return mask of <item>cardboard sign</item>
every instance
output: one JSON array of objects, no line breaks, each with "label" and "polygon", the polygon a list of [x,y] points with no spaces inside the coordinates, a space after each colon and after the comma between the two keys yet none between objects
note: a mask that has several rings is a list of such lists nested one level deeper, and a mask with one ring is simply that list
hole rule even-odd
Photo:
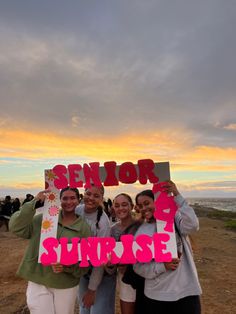
[{"label": "cardboard sign", "polygon": [[[103,166],[96,162],[80,165],[81,164],[63,165],[56,165],[52,170],[45,170],[45,186],[51,190],[46,196],[43,212],[39,253],[39,263],[46,265],[58,262],[64,265],[69,265],[74,264],[80,261],[80,267],[87,267],[89,263],[95,266],[103,265],[109,261],[114,264],[120,263],[125,264],[133,264],[137,262],[150,262],[153,258],[158,262],[166,262],[177,256],[175,233],[173,227],[175,214],[177,209],[172,196],[169,196],[161,191],[162,182],[170,179],[169,162],[154,163],[150,158],[144,160],[138,160],[137,165],[131,162],[127,162],[117,165],[115,161],[105,162]],[[57,229],[60,205],[59,190],[69,186],[75,188],[88,188],[93,184],[97,186],[116,186],[120,183],[127,184],[132,184],[138,181],[141,184],[152,183],[155,196],[155,205],[156,209],[154,215],[157,220],[157,232],[152,237],[145,235],[139,235],[135,240],[133,235],[123,235],[120,242],[115,242],[115,238],[100,238],[90,237],[86,239],[72,238],[69,244],[67,238],[57,239]]]}]

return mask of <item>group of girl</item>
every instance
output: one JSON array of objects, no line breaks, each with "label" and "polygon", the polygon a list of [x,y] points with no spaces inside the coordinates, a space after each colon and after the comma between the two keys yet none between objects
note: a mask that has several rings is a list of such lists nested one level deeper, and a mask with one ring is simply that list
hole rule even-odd
[{"label": "group of girl", "polygon": [[[176,186],[172,181],[167,181],[165,187],[165,192],[173,195],[178,208],[175,217],[175,232],[178,250],[178,258],[166,263],[158,263],[153,260],[149,263],[138,263],[134,265],[120,265],[116,266],[108,264],[100,267],[81,268],[77,265],[66,266],[58,264],[50,266],[43,266],[37,263],[42,215],[35,215],[35,203],[39,201],[44,202],[46,190],[38,193],[34,200],[23,205],[20,211],[14,214],[10,221],[10,230],[21,237],[29,239],[29,245],[18,271],[19,275],[28,281],[27,296],[27,303],[31,313],[38,314],[73,314],[77,295],[80,308],[80,314],[115,314],[116,283],[118,285],[121,314],[158,313],[200,314],[201,310],[200,303],[201,290],[193,258],[191,246],[188,235],[198,229],[198,220],[193,210],[179,193]],[[79,194],[77,189],[67,187],[60,192],[61,208],[58,225],[57,237],[106,237],[113,236],[117,242],[123,234],[139,235],[144,234],[151,236],[156,232],[156,222],[154,218],[155,205],[153,192],[149,190],[142,191],[135,197],[135,206],[141,214],[141,218],[137,220],[133,217],[132,212],[134,205],[131,197],[125,193],[118,194],[113,201],[113,206],[118,222],[111,227],[108,218],[103,209],[104,187],[91,186],[85,190],[83,204],[79,206]]]}]

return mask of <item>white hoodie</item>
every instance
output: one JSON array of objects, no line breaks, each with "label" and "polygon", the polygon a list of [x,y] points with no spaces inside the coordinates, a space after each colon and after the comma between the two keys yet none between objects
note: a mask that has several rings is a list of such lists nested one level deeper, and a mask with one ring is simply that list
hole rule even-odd
[{"label": "white hoodie", "polygon": [[[178,267],[175,271],[165,269],[164,263],[158,263],[154,261],[147,263],[138,263],[134,265],[134,271],[141,276],[145,278],[145,286],[144,293],[148,298],[161,301],[176,301],[187,296],[200,295],[202,291],[199,282],[197,272],[193,258],[191,246],[189,241],[187,235],[198,230],[199,226],[198,219],[192,207],[190,207],[182,196],[180,195],[175,197],[175,201],[178,207],[175,218],[175,223],[180,233],[183,247],[183,250],[180,262]],[[135,235],[146,234],[150,236],[157,232],[156,223],[143,223],[140,227]]]}]

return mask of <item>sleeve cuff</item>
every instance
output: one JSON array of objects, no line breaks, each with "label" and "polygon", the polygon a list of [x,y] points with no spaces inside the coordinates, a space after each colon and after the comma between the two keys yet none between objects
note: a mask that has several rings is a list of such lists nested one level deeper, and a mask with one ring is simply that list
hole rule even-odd
[{"label": "sleeve cuff", "polygon": [[174,197],[174,199],[176,203],[178,206],[179,207],[180,207],[184,204],[185,200],[181,194],[178,194],[178,195]]}]

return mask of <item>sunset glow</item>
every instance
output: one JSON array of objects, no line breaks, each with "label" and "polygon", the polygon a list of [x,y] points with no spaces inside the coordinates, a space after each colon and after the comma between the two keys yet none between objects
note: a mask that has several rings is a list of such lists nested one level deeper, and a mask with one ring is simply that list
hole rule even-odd
[{"label": "sunset glow", "polygon": [[[184,195],[189,196],[236,197],[236,120],[235,61],[236,45],[231,33],[236,20],[229,5],[225,6],[219,2],[204,3],[190,2],[183,8],[176,3],[142,2],[125,2],[125,11],[122,3],[94,3],[78,1],[70,4],[61,3],[53,8],[53,18],[50,13],[52,8],[49,2],[41,1],[29,6],[23,1],[21,5],[1,4],[0,59],[1,96],[0,135],[0,198],[10,195],[24,197],[26,193],[35,194],[44,188],[44,169],[51,169],[57,164],[82,164],[96,161],[102,163],[113,160],[119,163],[149,158],[156,162],[169,161],[172,179],[177,183]],[[134,196],[141,186],[126,187],[120,186],[116,190],[128,189]],[[112,195],[117,192],[111,188]]]}]

